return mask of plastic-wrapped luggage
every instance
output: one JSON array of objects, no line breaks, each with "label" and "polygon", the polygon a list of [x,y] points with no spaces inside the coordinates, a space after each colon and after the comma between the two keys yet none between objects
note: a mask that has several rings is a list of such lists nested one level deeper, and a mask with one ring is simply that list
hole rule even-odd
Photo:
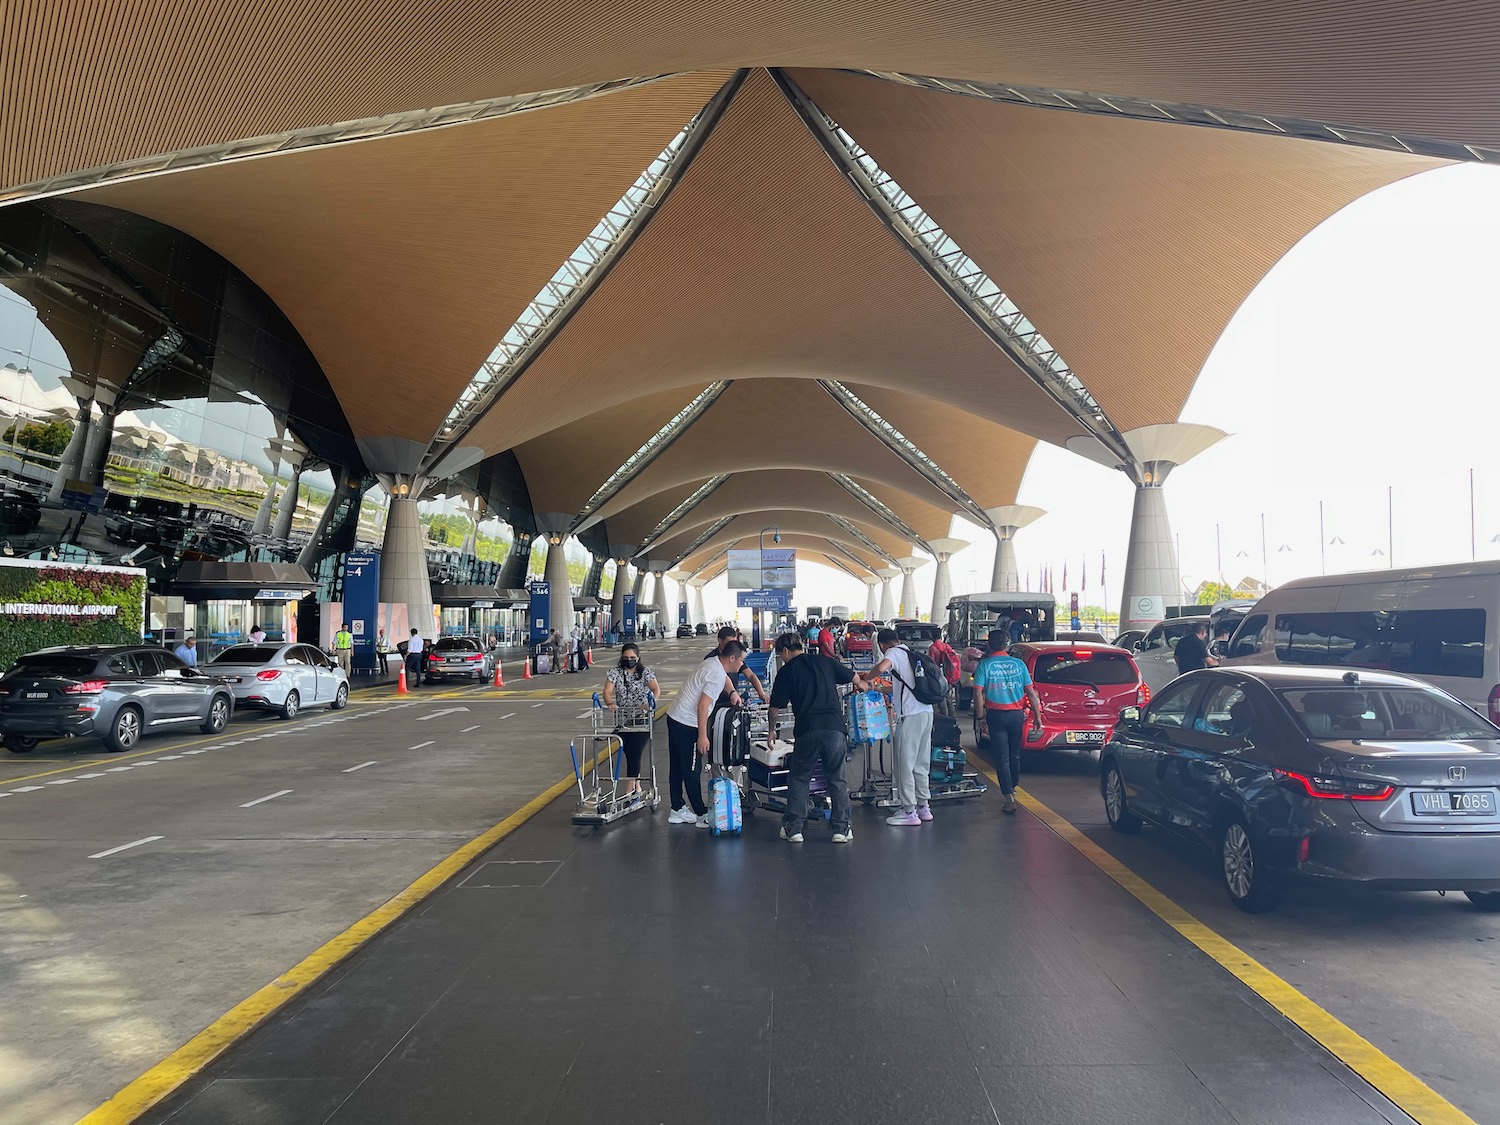
[{"label": "plastic-wrapped luggage", "polygon": [[743,818],[739,787],[728,777],[721,775],[713,778],[710,784],[710,832],[715,837],[725,834],[741,834]]},{"label": "plastic-wrapped luggage", "polygon": [[890,715],[883,695],[877,691],[853,692],[849,697],[849,721],[850,741],[857,746],[891,738]]},{"label": "plastic-wrapped luggage", "polygon": [[710,717],[709,732],[712,751],[711,761],[718,766],[729,768],[742,766],[750,755],[750,716],[744,707],[727,707],[716,710]]}]

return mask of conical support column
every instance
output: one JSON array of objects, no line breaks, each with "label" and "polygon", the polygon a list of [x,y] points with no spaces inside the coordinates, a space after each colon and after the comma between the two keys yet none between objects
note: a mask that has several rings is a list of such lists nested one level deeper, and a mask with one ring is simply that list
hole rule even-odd
[{"label": "conical support column", "polygon": [[[59,501],[68,482],[79,478],[92,424],[92,397],[75,397],[79,408],[73,432],[65,449],[54,481],[49,491],[49,500]],[[20,428],[19,419],[15,425]]]},{"label": "conical support column", "polygon": [[927,560],[921,556],[911,555],[896,560],[902,575],[901,597],[896,616],[903,618],[917,618],[919,614],[914,576],[915,570],[926,564]]},{"label": "conical support column", "polygon": [[932,603],[929,621],[940,624],[946,620],[948,603],[952,595],[951,573],[949,564],[952,556],[968,546],[968,542],[954,538],[931,540],[928,544],[933,550],[937,564],[935,573]]},{"label": "conical support column", "polygon": [[896,568],[889,567],[880,569],[877,573],[881,580],[881,590],[879,618],[882,622],[888,622],[894,619],[895,613],[891,584],[893,579],[901,575],[901,570]]},{"label": "conical support column", "polygon": [[877,577],[866,577],[863,581],[867,587],[866,620],[873,621],[878,619],[879,603],[879,591],[883,582]]},{"label": "conical support column", "polygon": [[565,549],[567,537],[555,532],[548,536],[548,543],[544,572],[548,586],[550,625],[566,640],[575,623],[575,615]]},{"label": "conical support column", "polygon": [[299,458],[292,463],[292,481],[283,491],[272,535],[275,540],[287,540],[291,535],[294,517],[299,501],[299,490],[300,478],[306,462]]},{"label": "conical support column", "polygon": [[391,498],[382,549],[379,586],[381,603],[390,605],[391,618],[388,635],[394,643],[407,637],[411,628],[416,628],[428,641],[436,637],[437,629],[425,548],[425,540],[420,523],[417,499],[426,483],[424,478],[382,476],[380,480]]},{"label": "conical support column", "polygon": [[700,581],[689,583],[692,591],[691,608],[694,628],[700,624],[706,624],[706,616],[703,599],[703,591],[704,583]]},{"label": "conical support column", "polygon": [[624,599],[627,592],[627,585],[629,580],[627,562],[625,558],[616,557],[611,604],[611,625],[622,621],[624,610]]},{"label": "conical support column", "polygon": [[1162,472],[1155,483],[1137,486],[1123,584],[1120,617],[1120,630],[1147,629],[1165,618],[1167,606],[1181,599],[1179,572],[1171,526],[1160,478],[1166,475]]},{"label": "conical support column", "polygon": [[985,509],[996,529],[997,545],[990,589],[996,591],[1019,591],[1022,586],[1013,539],[1018,531],[1046,514],[1044,510],[1036,507],[1012,504]]}]

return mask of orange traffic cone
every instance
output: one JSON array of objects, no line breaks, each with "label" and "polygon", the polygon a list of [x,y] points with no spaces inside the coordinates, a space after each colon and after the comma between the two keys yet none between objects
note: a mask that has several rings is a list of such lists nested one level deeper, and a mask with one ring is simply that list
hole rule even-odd
[{"label": "orange traffic cone", "polygon": [[502,661],[497,659],[495,667],[495,673],[493,682],[493,686],[498,687],[504,687],[502,668]]},{"label": "orange traffic cone", "polygon": [[398,672],[398,680],[396,694],[409,694],[406,680],[404,662]]},{"label": "orange traffic cone", "polygon": [[524,660],[524,664],[523,679],[528,680],[532,679],[532,673],[531,666],[532,662],[530,657],[526,657]]},{"label": "orange traffic cone", "polygon": [[591,667],[593,662],[591,645],[586,649],[586,657],[585,659],[586,667]]}]

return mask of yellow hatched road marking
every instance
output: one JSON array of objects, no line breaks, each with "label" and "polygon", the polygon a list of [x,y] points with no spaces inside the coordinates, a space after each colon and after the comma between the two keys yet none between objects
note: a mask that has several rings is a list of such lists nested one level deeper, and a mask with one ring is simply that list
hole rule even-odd
[{"label": "yellow hatched road marking", "polygon": [[[1190,914],[1089,838],[1072,823],[1020,787],[1016,789],[1017,800],[1071,846],[1187,940],[1223,967],[1421,1125],[1478,1125],[1475,1121],[1419,1078],[1286,981]],[[981,763],[978,767],[998,786],[998,779],[991,768]]]}]

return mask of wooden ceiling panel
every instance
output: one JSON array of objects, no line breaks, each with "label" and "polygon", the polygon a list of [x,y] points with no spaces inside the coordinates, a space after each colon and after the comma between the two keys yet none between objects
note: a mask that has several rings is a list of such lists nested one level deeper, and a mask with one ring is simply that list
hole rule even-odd
[{"label": "wooden ceiling panel", "polygon": [[1035,0],[989,5],[960,0],[651,0],[581,0],[565,5],[459,0],[362,0],[357,4],[224,3],[220,0],[95,0],[89,3],[11,3],[0,13],[0,180],[9,185],[140,156],[374,115],[627,77],[750,65],[864,68],[1150,97],[1409,132],[1477,144],[1500,144],[1500,108],[1493,76],[1500,68],[1500,7],[1485,0],[1444,0],[1406,4],[1309,4],[1293,0],[1142,4],[1134,0],[1102,0],[1084,5]]},{"label": "wooden ceiling panel", "polygon": [[[752,545],[757,544],[760,530],[773,525],[778,526],[784,539],[789,534],[810,535],[834,542],[852,544],[857,540],[826,515],[788,509],[768,508],[745,513],[728,524],[714,539],[721,543],[729,539],[748,537]],[[911,551],[913,546],[870,515],[858,524],[859,530],[891,556],[899,558]],[[653,546],[650,553],[653,558],[673,558],[697,537],[697,533],[683,533],[664,540]]]},{"label": "wooden ceiling panel", "polygon": [[472,441],[488,449],[507,448],[592,409],[624,404],[639,394],[720,379],[831,378],[904,389],[921,386],[923,393],[1060,444],[1080,430],[957,306],[889,231],[839,172],[767,73],[760,70],[749,77],[649,225],[541,355],[474,430]]},{"label": "wooden ceiling panel", "polygon": [[[427,443],[503,334],[612,205],[728,77],[720,72],[654,84],[587,102],[443,130],[200,169],[80,192],[74,198],[132,210],[194,235],[242,269],[274,299],[302,334],[330,379],[357,437],[394,436]],[[574,418],[590,413],[587,396],[578,399]]]},{"label": "wooden ceiling panel", "polygon": [[[857,569],[872,574],[887,563],[861,544],[852,543],[848,536],[838,539],[818,534],[783,530],[780,546],[810,553],[813,557],[826,553],[838,554]],[[709,559],[731,544],[737,549],[755,549],[758,543],[758,527],[747,532],[743,524],[736,530],[722,531],[696,550],[682,562],[680,568],[693,573],[703,569]]]},{"label": "wooden ceiling panel", "polygon": [[1256,134],[1019,107],[825,71],[798,70],[792,76],[985,270],[1053,344],[1121,430],[1176,420],[1205,360],[1231,316],[1271,267],[1314,226],[1365,193],[1444,162],[1405,154]]}]

